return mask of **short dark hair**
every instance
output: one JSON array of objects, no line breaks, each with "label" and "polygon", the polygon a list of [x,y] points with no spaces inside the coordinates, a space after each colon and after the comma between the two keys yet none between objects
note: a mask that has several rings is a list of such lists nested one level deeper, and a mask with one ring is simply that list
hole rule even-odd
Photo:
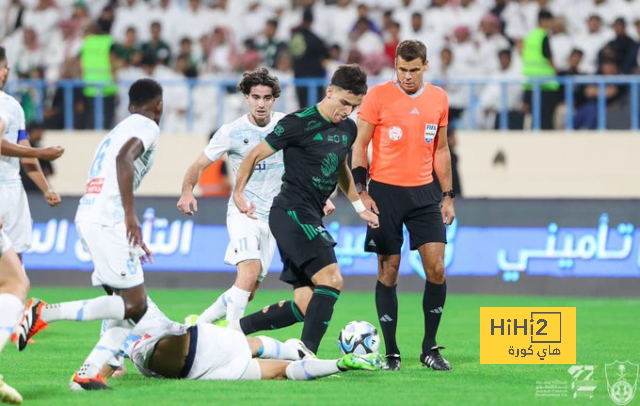
[{"label": "short dark hair", "polygon": [[5,62],[7,61],[6,52],[5,48],[1,46],[0,47],[0,63]]},{"label": "short dark hair", "polygon": [[144,78],[136,81],[132,84],[129,90],[129,100],[131,105],[137,107],[141,107],[151,102],[157,98],[162,96],[163,90],[160,84],[152,79]]},{"label": "short dark hair", "polygon": [[545,20],[553,19],[553,16],[551,12],[545,9],[543,9],[539,11],[538,16],[538,21],[539,23]]},{"label": "short dark hair", "polygon": [[399,56],[406,61],[411,61],[415,59],[420,58],[423,63],[427,61],[427,49],[424,43],[420,41],[416,40],[404,40],[397,45],[396,52],[396,60]]},{"label": "short dark hair", "polygon": [[266,68],[260,68],[253,71],[244,73],[241,82],[237,85],[237,90],[241,92],[245,95],[249,95],[253,87],[261,85],[264,86],[271,87],[273,97],[278,98],[281,93],[281,90],[278,78],[270,74],[269,70]]},{"label": "short dark hair", "polygon": [[362,95],[366,94],[368,88],[367,85],[367,77],[365,72],[358,64],[343,64],[338,67],[331,79],[331,85],[348,91],[356,95]]}]

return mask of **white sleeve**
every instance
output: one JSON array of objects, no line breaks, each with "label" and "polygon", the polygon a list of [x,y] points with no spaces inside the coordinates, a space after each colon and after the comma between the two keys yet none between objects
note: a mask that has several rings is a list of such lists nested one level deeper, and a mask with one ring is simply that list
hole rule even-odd
[{"label": "white sleeve", "polygon": [[26,126],[24,110],[20,104],[19,113],[19,123],[18,130],[26,130]]},{"label": "white sleeve", "polygon": [[143,143],[144,151],[147,151],[156,141],[159,135],[159,128],[156,124],[155,126],[150,123],[146,123],[143,127],[140,128],[133,137],[140,139]]},{"label": "white sleeve", "polygon": [[229,151],[231,146],[230,137],[230,130],[227,125],[223,125],[212,137],[203,152],[207,157],[210,161],[214,162],[221,158],[223,154]]}]

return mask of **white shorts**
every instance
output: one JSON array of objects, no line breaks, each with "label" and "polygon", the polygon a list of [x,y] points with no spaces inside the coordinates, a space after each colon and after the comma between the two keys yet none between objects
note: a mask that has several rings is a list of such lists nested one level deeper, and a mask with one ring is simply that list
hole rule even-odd
[{"label": "white shorts", "polygon": [[22,184],[9,184],[5,185],[0,185],[0,202],[3,202],[0,206],[0,216],[4,222],[3,229],[12,241],[14,250],[18,253],[22,253],[26,251],[30,248],[32,240],[32,221],[27,196]]},{"label": "white shorts", "polygon": [[11,241],[7,235],[4,231],[5,230],[0,230],[0,256],[5,254],[7,252],[12,248],[12,244]]},{"label": "white shorts", "polygon": [[197,338],[196,351],[191,369],[184,379],[195,380],[259,380],[261,376],[258,361],[252,358],[251,350],[246,337],[241,333],[231,329],[218,327],[211,324],[197,324]]},{"label": "white shorts", "polygon": [[126,233],[125,223],[117,223],[113,226],[106,226],[98,223],[86,222],[76,222],[76,228],[81,241],[91,256],[94,264],[94,271],[92,275],[92,282],[94,286],[104,285],[118,289],[125,289],[137,286],[145,283],[138,250],[128,244]]},{"label": "white shorts", "polygon": [[241,213],[233,213],[227,216],[227,226],[230,242],[227,249],[224,260],[228,265],[236,265],[241,262],[249,260],[260,260],[261,264],[261,271],[258,281],[261,282],[266,276],[276,249],[276,243],[275,239],[271,233],[267,222],[260,220],[254,220]]}]

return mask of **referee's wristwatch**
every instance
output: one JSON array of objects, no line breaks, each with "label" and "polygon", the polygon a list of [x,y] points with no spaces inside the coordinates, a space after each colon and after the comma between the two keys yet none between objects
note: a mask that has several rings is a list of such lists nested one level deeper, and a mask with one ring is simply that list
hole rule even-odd
[{"label": "referee's wristwatch", "polygon": [[448,191],[444,191],[443,194],[442,192],[443,198],[448,197],[455,198],[455,193],[453,189],[452,189]]}]

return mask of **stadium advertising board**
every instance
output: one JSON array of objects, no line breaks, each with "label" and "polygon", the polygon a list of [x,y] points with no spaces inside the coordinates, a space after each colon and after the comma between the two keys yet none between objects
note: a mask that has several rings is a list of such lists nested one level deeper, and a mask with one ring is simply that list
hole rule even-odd
[{"label": "stadium advertising board", "polygon": [[[517,282],[523,273],[532,276],[571,277],[640,277],[640,232],[634,228],[640,221],[635,202],[552,201],[507,201],[461,200],[457,203],[457,219],[447,230],[448,243],[444,257],[448,276],[501,276],[506,283]],[[176,211],[174,198],[141,198],[137,203],[145,239],[155,258],[155,263],[146,267],[147,271],[235,272],[235,268],[223,263],[228,237],[225,225],[226,200],[201,201],[197,215],[191,218]],[[34,218],[33,245],[24,260],[28,270],[92,270],[91,258],[80,242],[73,221],[77,198],[67,197],[61,209],[48,209],[39,200],[31,199]],[[326,226],[337,242],[336,253],[344,275],[371,275],[377,272],[376,256],[363,251],[366,230],[345,201],[337,200],[338,212],[325,220]],[[406,245],[402,248],[401,274],[416,273],[424,278],[424,273],[418,253],[410,251]],[[282,268],[277,251],[270,270],[278,273]]]}]

